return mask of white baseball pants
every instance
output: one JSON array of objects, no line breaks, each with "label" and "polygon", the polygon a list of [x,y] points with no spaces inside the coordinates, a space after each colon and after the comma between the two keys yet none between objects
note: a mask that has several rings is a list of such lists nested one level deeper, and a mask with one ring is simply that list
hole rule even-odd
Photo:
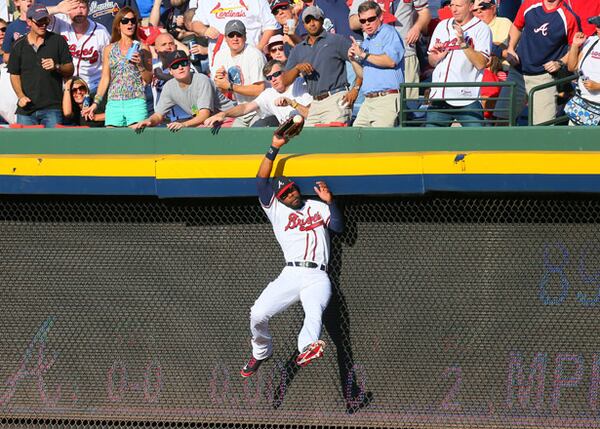
[{"label": "white baseball pants", "polygon": [[269,357],[272,353],[272,338],[269,331],[269,320],[277,314],[283,311],[296,302],[301,302],[305,315],[303,326],[298,337],[298,350],[302,351],[306,346],[318,340],[320,336],[322,325],[322,314],[326,307],[331,296],[331,284],[327,273],[318,269],[286,266],[278,277],[267,286],[255,302],[251,310],[250,319],[252,338],[252,353],[255,358],[261,360]]}]

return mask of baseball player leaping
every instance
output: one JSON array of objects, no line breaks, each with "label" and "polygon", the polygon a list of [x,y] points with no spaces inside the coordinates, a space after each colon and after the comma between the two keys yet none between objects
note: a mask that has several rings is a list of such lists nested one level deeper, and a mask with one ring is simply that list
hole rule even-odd
[{"label": "baseball player leaping", "polygon": [[263,362],[272,355],[272,338],[269,332],[269,319],[300,300],[305,314],[304,323],[298,337],[298,346],[299,354],[295,362],[301,366],[307,366],[312,360],[322,356],[325,343],[319,339],[322,326],[322,314],[326,307],[331,295],[331,284],[327,272],[330,249],[328,229],[338,233],[343,231],[343,219],[325,182],[316,182],[315,191],[323,202],[310,199],[304,201],[297,186],[292,180],[285,177],[279,177],[269,180],[274,161],[280,148],[288,142],[288,138],[284,138],[274,135],[269,150],[261,162],[257,175],[257,188],[260,202],[272,224],[275,235],[283,251],[286,263],[280,275],[265,288],[254,304],[251,310],[252,356],[241,371],[242,377],[248,377],[255,373]]}]

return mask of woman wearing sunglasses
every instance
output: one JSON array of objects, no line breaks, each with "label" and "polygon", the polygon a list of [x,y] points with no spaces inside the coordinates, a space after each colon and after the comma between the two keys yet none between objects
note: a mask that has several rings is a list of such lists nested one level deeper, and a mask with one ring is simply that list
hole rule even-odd
[{"label": "woman wearing sunglasses", "polygon": [[[90,118],[81,114],[84,107],[84,101],[90,97],[90,93],[88,85],[80,76],[75,76],[65,82],[62,105],[65,126],[66,125],[81,126],[100,127],[104,126],[105,114],[97,112]],[[101,105],[98,110],[103,110]]]},{"label": "woman wearing sunglasses", "polygon": [[137,40],[137,33],[138,17],[134,10],[128,7],[123,7],[116,15],[113,21],[111,43],[103,51],[103,70],[97,93],[91,106],[83,111],[85,116],[93,115],[101,102],[107,96],[105,123],[106,127],[125,127],[144,120],[147,116],[147,111],[144,88],[152,81],[151,56],[146,46]]}]

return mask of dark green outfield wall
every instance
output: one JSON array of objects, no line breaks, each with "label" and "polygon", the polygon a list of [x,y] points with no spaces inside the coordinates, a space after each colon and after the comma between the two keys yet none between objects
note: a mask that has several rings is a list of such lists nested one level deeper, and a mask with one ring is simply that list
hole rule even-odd
[{"label": "dark green outfield wall", "polygon": [[[540,127],[534,128],[514,127],[510,128],[448,129],[427,129],[419,128],[364,130],[354,128],[306,129],[295,141],[293,147],[287,151],[297,153],[342,153],[478,150],[525,150],[562,151],[566,150],[587,151],[600,151],[600,130],[595,128],[551,127]],[[82,129],[62,130],[0,130],[0,154],[154,154],[249,154],[262,153],[271,138],[272,130],[260,129],[224,129],[217,135],[212,135],[210,130],[184,130],[174,134],[164,129],[149,129],[138,136],[130,130],[102,129],[98,130]]]}]

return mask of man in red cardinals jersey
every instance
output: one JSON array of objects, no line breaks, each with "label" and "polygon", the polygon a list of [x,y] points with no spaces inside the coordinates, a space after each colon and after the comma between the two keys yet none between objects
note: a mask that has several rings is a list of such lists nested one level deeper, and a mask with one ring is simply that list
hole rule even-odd
[{"label": "man in red cardinals jersey", "polygon": [[110,43],[110,36],[107,29],[101,24],[95,22],[88,18],[89,9],[88,0],[78,0],[77,6],[70,11],[68,15],[57,15],[55,24],[54,31],[62,35],[67,42],[73,61],[75,69],[75,74],[82,78],[88,85],[91,92],[95,92],[101,77],[102,63],[102,54],[104,47]]}]

